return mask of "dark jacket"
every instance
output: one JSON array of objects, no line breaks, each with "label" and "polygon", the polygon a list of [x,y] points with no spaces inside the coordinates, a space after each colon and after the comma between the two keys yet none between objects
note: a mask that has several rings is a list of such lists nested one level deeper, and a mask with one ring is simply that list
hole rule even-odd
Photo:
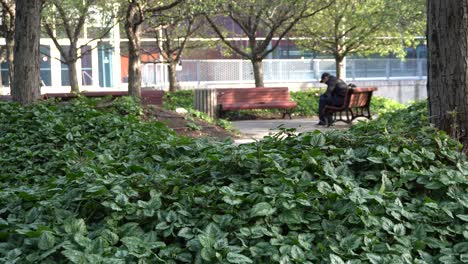
[{"label": "dark jacket", "polygon": [[334,76],[330,75],[328,81],[326,82],[327,86],[327,90],[326,90],[325,94],[327,97],[331,97],[338,96],[345,97],[348,89],[347,84],[343,81]]}]

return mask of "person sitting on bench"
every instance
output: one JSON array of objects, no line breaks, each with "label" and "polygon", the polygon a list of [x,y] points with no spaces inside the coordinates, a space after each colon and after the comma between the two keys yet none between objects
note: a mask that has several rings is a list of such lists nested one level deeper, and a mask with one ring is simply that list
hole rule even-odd
[{"label": "person sitting on bench", "polygon": [[340,79],[334,76],[329,74],[328,72],[324,72],[321,77],[320,83],[324,83],[327,84],[327,89],[325,93],[320,96],[319,103],[319,117],[320,121],[319,121],[318,125],[330,126],[333,122],[332,115],[325,113],[324,109],[326,105],[339,106],[343,104],[348,88],[346,83]]}]

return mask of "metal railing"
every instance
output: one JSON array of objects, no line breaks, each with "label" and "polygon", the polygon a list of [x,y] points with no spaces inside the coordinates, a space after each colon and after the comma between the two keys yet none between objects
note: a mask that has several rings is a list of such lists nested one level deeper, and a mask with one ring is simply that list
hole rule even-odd
[{"label": "metal railing", "polygon": [[[379,80],[402,79],[422,79],[426,78],[427,72],[427,59],[408,59],[404,60],[396,59],[383,59],[347,59],[346,64],[346,76],[348,81],[353,80]],[[250,61],[242,60],[183,60],[181,70],[177,72],[178,82],[212,83],[234,83],[252,82],[254,79],[252,66]],[[263,61],[264,82],[303,82],[317,81],[323,72],[328,72],[335,75],[335,61],[331,59],[272,59]],[[162,64],[146,64],[143,68],[143,83],[146,85],[161,85],[167,83],[167,68]]]}]

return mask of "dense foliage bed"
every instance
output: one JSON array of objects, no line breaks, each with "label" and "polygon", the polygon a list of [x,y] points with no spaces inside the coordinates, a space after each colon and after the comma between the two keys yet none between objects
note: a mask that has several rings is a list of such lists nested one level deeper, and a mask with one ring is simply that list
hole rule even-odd
[{"label": "dense foliage bed", "polygon": [[468,187],[467,182],[468,164],[457,143],[427,124],[424,104],[420,103],[398,112],[385,114],[376,121],[355,125],[351,130],[327,133],[313,132],[295,136],[289,129],[256,143],[238,146],[225,142],[215,143],[178,137],[159,123],[143,122],[135,115],[122,116],[115,111],[97,110],[92,101],[77,100],[69,104],[43,103],[24,108],[12,103],[0,103],[0,263],[302,263],[466,263],[468,259]]}]

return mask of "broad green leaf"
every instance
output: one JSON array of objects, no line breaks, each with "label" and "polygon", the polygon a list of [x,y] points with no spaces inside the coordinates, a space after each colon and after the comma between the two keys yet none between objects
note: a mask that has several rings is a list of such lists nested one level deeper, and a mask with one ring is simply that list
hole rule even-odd
[{"label": "broad green leaf", "polygon": [[356,249],[361,245],[362,241],[361,237],[360,237],[356,235],[348,235],[340,241],[340,246],[344,249],[348,251],[351,251]]},{"label": "broad green leaf", "polygon": [[468,215],[464,214],[466,215],[459,214],[455,216],[457,216],[457,217],[466,222],[468,222]]},{"label": "broad green leaf", "polygon": [[69,249],[68,250],[64,250],[62,253],[65,257],[73,263],[80,264],[84,263],[88,263],[85,253],[77,250],[73,250]]},{"label": "broad green leaf", "polygon": [[369,254],[366,254],[367,258],[370,262],[370,263],[375,264],[379,264],[383,263],[383,258],[380,256],[376,254],[371,253],[367,253]]},{"label": "broad green leaf", "polygon": [[239,264],[248,263],[254,263],[251,259],[244,255],[237,253],[229,252],[227,255],[227,261],[230,263],[235,263]]},{"label": "broad green leaf", "polygon": [[269,203],[265,202],[260,202],[253,206],[253,207],[251,210],[251,216],[269,216],[275,213],[276,209],[272,207]]},{"label": "broad green leaf", "polygon": [[53,247],[54,247],[56,241],[55,237],[53,233],[48,231],[44,231],[41,235],[39,239],[38,245],[39,249],[43,250],[47,250]]},{"label": "broad green leaf", "polygon": [[295,245],[294,244],[291,248],[291,253],[290,253],[292,258],[296,260],[301,260],[305,259],[305,255],[303,250],[299,247]]},{"label": "broad green leaf", "polygon": [[181,229],[180,229],[177,235],[180,237],[182,237],[188,240],[192,239],[194,236],[194,235],[191,228],[185,227]]},{"label": "broad green leaf", "polygon": [[345,264],[345,263],[339,256],[332,254],[330,254],[330,263],[333,264]]}]

